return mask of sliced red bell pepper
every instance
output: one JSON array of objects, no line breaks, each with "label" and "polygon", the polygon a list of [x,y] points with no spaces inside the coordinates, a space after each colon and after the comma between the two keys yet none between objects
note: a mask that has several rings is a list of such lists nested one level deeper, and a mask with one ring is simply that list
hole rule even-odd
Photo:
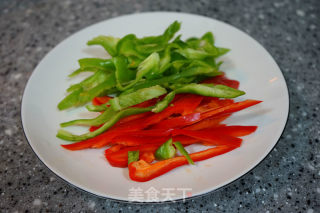
[{"label": "sliced red bell pepper", "polygon": [[155,159],[155,157],[154,152],[149,151],[145,151],[146,152],[142,152],[140,155],[140,159],[143,160],[148,163],[152,163]]},{"label": "sliced red bell pepper", "polygon": [[247,108],[257,104],[261,103],[262,101],[248,99],[244,101],[233,103],[229,105],[218,108],[211,111],[206,112],[201,115],[201,120],[208,117],[220,115],[224,114],[228,114],[236,112]]},{"label": "sliced red bell pepper", "polygon": [[135,120],[147,117],[152,115],[155,113],[150,112],[147,112],[139,114],[129,116],[122,119],[118,121],[115,125],[116,126],[118,126],[125,123]]},{"label": "sliced red bell pepper", "polygon": [[220,84],[228,86],[233,88],[238,89],[240,84],[239,81],[228,79],[225,75],[225,74],[217,76],[216,76],[208,79],[204,81],[203,82],[203,83],[207,83]]},{"label": "sliced red bell pepper", "polygon": [[187,145],[198,143],[201,141],[198,139],[187,136],[181,135],[176,135],[178,136],[173,136],[172,138],[174,142],[178,141],[182,143],[180,144]]},{"label": "sliced red bell pepper", "polygon": [[189,97],[187,97],[193,100],[191,101],[186,101],[184,105],[184,109],[182,113],[182,115],[186,115],[194,112],[194,111],[199,105],[203,99],[205,97],[197,95],[189,94]]},{"label": "sliced red bell pepper", "polygon": [[[142,160],[130,163],[128,167],[129,169],[129,175],[132,180],[139,182],[143,182],[148,181],[168,172],[173,169],[180,166],[184,165],[189,163],[185,157],[180,156],[169,159],[157,162],[153,164],[150,164]],[[232,146],[220,146],[212,148],[202,151],[190,154],[191,159],[195,162],[204,160],[226,153],[230,151],[239,147],[241,143],[239,143]]]},{"label": "sliced red bell pepper", "polygon": [[220,126],[218,127],[207,129],[213,133],[219,134],[232,136],[235,137],[240,137],[248,135],[254,132],[255,132],[258,127],[256,126]]},{"label": "sliced red bell pepper", "polygon": [[105,155],[113,153],[118,151],[124,147],[123,145],[114,145],[109,148],[105,150]]},{"label": "sliced red bell pepper", "polygon": [[200,120],[201,116],[201,113],[191,113],[191,114],[183,116],[176,117],[169,119],[164,120],[153,126],[151,127],[154,129],[169,129],[182,127],[189,123],[191,124],[196,122]]},{"label": "sliced red bell pepper", "polygon": [[205,97],[204,100],[208,102],[206,104],[202,104],[193,112],[198,112],[202,113],[216,109],[223,106],[227,106],[235,102],[231,99],[218,99],[210,97]]},{"label": "sliced red bell pepper", "polygon": [[153,153],[158,149],[161,144],[147,144],[149,145],[144,145],[129,147],[121,149],[119,151],[112,153],[106,153],[105,151],[105,156],[108,161],[110,164],[111,165],[116,167],[120,167],[124,168],[128,166],[128,151],[135,151],[139,150],[139,152],[143,154],[145,152],[153,152]]},{"label": "sliced red bell pepper", "polygon": [[139,130],[131,132],[126,133],[127,136],[132,136],[149,137],[154,137],[169,136],[173,130],[174,129],[150,129],[148,130]]},{"label": "sliced red bell pepper", "polygon": [[210,117],[206,119],[202,120],[197,123],[193,124],[189,126],[184,127],[183,129],[190,130],[198,130],[210,128],[216,127],[222,124],[220,123],[232,115],[230,114],[226,115],[225,115],[214,117]]},{"label": "sliced red bell pepper", "polygon": [[243,140],[242,139],[234,137],[228,135],[224,135],[220,133],[210,130],[212,129],[199,130],[193,131],[195,130],[175,129],[177,130],[173,130],[172,133],[173,136],[178,135],[183,135],[187,136],[192,137],[201,141],[203,141],[210,144],[219,146],[220,145],[231,145],[239,143]]},{"label": "sliced red bell pepper", "polygon": [[124,134],[126,135],[121,135],[116,137],[112,139],[112,143],[115,144],[121,144],[127,146],[136,146],[146,144],[164,143],[166,141],[171,137],[167,136],[158,137],[150,136],[136,136],[128,135]]}]

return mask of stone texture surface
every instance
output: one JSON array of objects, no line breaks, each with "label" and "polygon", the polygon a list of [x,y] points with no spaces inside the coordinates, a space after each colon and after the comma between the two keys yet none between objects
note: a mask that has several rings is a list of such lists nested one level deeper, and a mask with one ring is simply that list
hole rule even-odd
[{"label": "stone texture surface", "polygon": [[[100,0],[68,0],[64,1],[44,0],[21,1],[17,0],[1,0],[0,5],[0,156],[0,212],[25,212],[54,211],[77,212],[81,211],[98,212],[108,211],[113,212],[230,212],[320,212],[320,121],[319,117],[320,79],[320,0],[281,0],[261,1],[239,0],[214,1],[204,0],[197,1],[139,0],[104,1]],[[248,33],[265,47],[277,61],[286,79],[290,94],[290,114],[286,128],[275,149],[262,163],[245,176],[222,189],[201,197],[184,202],[174,203],[137,205],[117,202],[97,197],[77,189],[63,181],[45,167],[34,154],[25,139],[20,121],[20,104],[25,84],[38,62],[60,41],[76,31],[99,21],[124,14],[161,10],[194,13],[218,19],[231,24]]]}]

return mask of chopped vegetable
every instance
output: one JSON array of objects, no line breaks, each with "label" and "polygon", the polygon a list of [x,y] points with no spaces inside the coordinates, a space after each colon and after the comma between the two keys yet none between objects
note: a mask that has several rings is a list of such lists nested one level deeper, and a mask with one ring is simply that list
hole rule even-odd
[{"label": "chopped vegetable", "polygon": [[100,45],[112,56],[116,56],[117,54],[117,49],[116,51],[117,44],[119,40],[119,38],[117,38],[110,36],[105,36],[101,35],[87,42],[88,45]]},{"label": "chopped vegetable", "polygon": [[139,160],[139,150],[135,151],[128,151],[128,165],[131,163]]},{"label": "chopped vegetable", "polygon": [[175,156],[176,150],[172,144],[172,140],[171,138],[163,144],[156,150],[155,155],[156,159],[159,160],[163,160],[171,158]]},{"label": "chopped vegetable", "polygon": [[181,143],[177,141],[178,142],[174,142],[175,147],[176,147],[183,156],[185,156],[189,164],[194,164],[194,163],[187,151],[186,151]]},{"label": "chopped vegetable", "polygon": [[108,102],[115,111],[118,111],[131,106],[138,104],[143,102],[160,96],[166,93],[166,89],[160,86],[153,86],[153,87],[141,89],[135,92],[117,97],[116,97],[112,99]]}]

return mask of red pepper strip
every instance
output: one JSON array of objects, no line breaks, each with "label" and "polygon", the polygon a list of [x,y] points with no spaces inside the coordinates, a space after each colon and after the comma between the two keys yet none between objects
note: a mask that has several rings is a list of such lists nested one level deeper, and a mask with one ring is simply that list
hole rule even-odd
[{"label": "red pepper strip", "polygon": [[123,118],[116,123],[115,126],[117,126],[128,122],[142,118],[146,118],[145,117],[153,115],[153,113],[151,112],[146,112],[144,113],[133,115]]},{"label": "red pepper strip", "polygon": [[243,101],[230,104],[231,105],[224,106],[214,110],[206,112],[201,115],[201,120],[208,117],[220,115],[224,114],[228,114],[236,112],[244,109],[257,104],[261,103],[262,101],[248,99],[248,100]]},{"label": "red pepper strip", "polygon": [[105,156],[108,161],[112,166],[125,168],[126,167],[128,166],[128,151],[135,151],[139,150],[140,153],[149,152],[154,152],[158,149],[161,144],[147,144],[149,145],[144,145],[136,146],[125,148],[113,153],[105,153]]},{"label": "red pepper strip", "polygon": [[214,109],[224,106],[227,106],[235,102],[231,99],[218,99],[210,97],[205,97],[206,100],[204,100],[209,102],[198,107],[195,111],[196,112],[201,112],[201,113],[213,110]]},{"label": "red pepper strip", "polygon": [[121,135],[112,139],[112,143],[115,144],[121,144],[127,146],[135,146],[147,144],[153,144],[158,143],[156,144],[161,144],[168,140],[171,137],[166,136],[160,137],[146,136],[142,137],[138,136],[122,135]]},{"label": "red pepper strip", "polygon": [[208,129],[207,130],[217,134],[227,135],[235,137],[240,137],[248,135],[256,131],[257,127],[258,126],[219,126],[219,127]]},{"label": "red pepper strip", "polygon": [[92,146],[93,142],[92,140],[84,140],[86,141],[82,141],[70,144],[63,144],[60,146],[66,149],[74,151],[76,150],[80,150],[84,149],[89,148]]},{"label": "red pepper strip", "polygon": [[105,150],[105,155],[113,153],[118,151],[125,146],[122,145],[114,145],[109,148]]},{"label": "red pepper strip", "polygon": [[151,129],[149,130],[145,130],[130,132],[126,133],[127,136],[138,136],[142,137],[147,136],[158,137],[165,136],[169,136],[173,130],[174,129]]},{"label": "red pepper strip", "polygon": [[238,89],[240,84],[239,81],[228,79],[224,74],[219,76],[217,76],[206,80],[202,83],[207,83],[220,84],[228,86],[233,88]]},{"label": "red pepper strip", "polygon": [[201,130],[192,131],[194,130],[175,129],[177,130],[173,130],[172,133],[173,136],[178,135],[183,135],[187,136],[192,137],[201,141],[204,141],[213,145],[219,146],[220,145],[232,145],[236,143],[238,143],[242,141],[242,139],[234,137],[227,135],[220,134],[218,131],[212,131],[211,129]]},{"label": "red pepper strip", "polygon": [[216,127],[222,124],[219,124],[230,116],[232,114],[227,114],[229,115],[225,115],[214,117],[210,117],[199,122],[191,125],[184,128],[182,129],[191,130],[198,130],[210,128]]},{"label": "red pepper strip", "polygon": [[184,106],[184,111],[183,109],[182,115],[186,115],[194,112],[195,110],[199,105],[203,99],[204,98],[203,96],[195,95],[191,94],[193,95],[188,95],[191,97],[188,97],[194,100],[191,102],[186,102]]},{"label": "red pepper strip", "polygon": [[[133,162],[128,166],[129,170],[129,175],[132,180],[139,182],[145,182],[155,178],[168,172],[173,169],[189,163],[185,157],[180,156],[169,159],[157,162],[153,164],[148,163],[143,160]],[[226,153],[230,151],[239,147],[241,143],[239,143],[232,146],[220,146],[212,148],[202,151],[190,154],[191,159],[195,162],[204,160]]]},{"label": "red pepper strip", "polygon": [[147,151],[140,154],[140,159],[143,160],[148,163],[152,163],[155,159],[154,152]]},{"label": "red pepper strip", "polygon": [[188,145],[198,143],[201,141],[198,139],[187,136],[181,135],[176,135],[178,136],[173,136],[172,139],[174,142],[178,141],[183,145]]},{"label": "red pepper strip", "polygon": [[263,101],[251,100],[244,100],[246,101],[236,102],[238,103],[233,103],[229,105],[221,107],[202,113],[193,113],[185,116],[181,116],[159,122],[158,124],[153,127],[155,128],[161,129],[172,128],[177,128],[193,124],[198,122],[209,117],[228,114],[239,111],[246,108],[257,104]]},{"label": "red pepper strip", "polygon": [[184,126],[189,123],[194,123],[200,119],[201,113],[193,113],[188,115],[176,117],[170,119],[164,120],[153,126],[151,127],[154,129],[163,129],[176,128]]}]

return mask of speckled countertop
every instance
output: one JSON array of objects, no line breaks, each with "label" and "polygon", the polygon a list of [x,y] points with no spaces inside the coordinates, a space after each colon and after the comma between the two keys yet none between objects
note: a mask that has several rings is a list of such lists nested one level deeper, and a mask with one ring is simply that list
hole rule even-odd
[{"label": "speckled countertop", "polygon": [[[164,212],[168,211],[211,212],[320,212],[320,117],[319,113],[320,95],[320,0],[293,0],[251,1],[247,0],[231,1],[211,1],[207,0],[195,1],[171,1],[167,0],[139,1],[111,1],[87,0],[76,1],[32,0],[28,1],[12,0],[0,0],[0,179],[0,212],[20,212],[55,211],[75,212],[84,211],[101,212],[105,211],[116,212]],[[290,94],[290,114],[286,128],[275,149],[262,163],[245,176],[222,189],[199,198],[177,203],[137,205],[117,202],[96,197],[73,187],[59,178],[45,167],[34,154],[25,139],[20,121],[20,103],[25,85],[34,68],[47,52],[69,35],[87,26],[102,20],[125,14],[161,10],[194,13],[218,19],[231,24],[248,33],[265,47],[277,61],[286,79]]]}]

